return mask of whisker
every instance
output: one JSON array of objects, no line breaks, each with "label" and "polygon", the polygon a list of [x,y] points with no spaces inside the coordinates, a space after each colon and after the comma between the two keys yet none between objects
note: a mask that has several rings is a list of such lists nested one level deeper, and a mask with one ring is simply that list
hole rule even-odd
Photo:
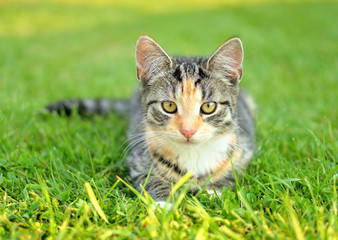
[{"label": "whisker", "polygon": [[257,145],[257,143],[256,139],[251,136],[244,130],[235,122],[233,124],[246,135],[250,138],[250,140],[254,141],[256,143]]}]

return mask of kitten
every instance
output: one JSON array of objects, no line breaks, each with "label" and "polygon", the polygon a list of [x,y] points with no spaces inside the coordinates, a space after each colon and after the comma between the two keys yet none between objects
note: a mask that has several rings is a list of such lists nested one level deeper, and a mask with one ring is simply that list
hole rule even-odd
[{"label": "kitten", "polygon": [[[134,186],[141,192],[141,184],[152,198],[157,200],[160,205],[170,195],[172,183],[174,184],[185,174],[189,171],[194,174],[192,180],[204,187],[206,180],[210,180],[207,187],[208,191],[221,192],[223,187],[230,188],[234,186],[235,182],[233,170],[240,174],[246,167],[253,154],[255,145],[255,121],[253,115],[253,100],[238,87],[242,77],[243,48],[239,38],[231,38],[223,44],[209,57],[170,57],[152,38],[145,36],[140,36],[136,48],[137,76],[139,82],[139,88],[132,99],[128,101],[94,100],[72,100],[55,103],[47,107],[47,110],[69,113],[73,107],[77,106],[80,114],[92,113],[123,112],[129,111],[130,123],[128,134],[131,142],[132,148],[127,160]],[[150,171],[149,179],[144,187],[144,184]]]}]

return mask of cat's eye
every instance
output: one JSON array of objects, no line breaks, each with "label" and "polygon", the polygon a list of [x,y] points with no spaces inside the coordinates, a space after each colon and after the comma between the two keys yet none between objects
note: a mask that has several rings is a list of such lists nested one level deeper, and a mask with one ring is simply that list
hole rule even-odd
[{"label": "cat's eye", "polygon": [[216,103],[214,102],[207,102],[203,104],[202,104],[201,108],[201,112],[204,114],[212,114],[216,109]]},{"label": "cat's eye", "polygon": [[170,101],[166,101],[162,102],[162,107],[165,112],[170,113],[176,113],[177,111],[177,106],[174,102]]}]

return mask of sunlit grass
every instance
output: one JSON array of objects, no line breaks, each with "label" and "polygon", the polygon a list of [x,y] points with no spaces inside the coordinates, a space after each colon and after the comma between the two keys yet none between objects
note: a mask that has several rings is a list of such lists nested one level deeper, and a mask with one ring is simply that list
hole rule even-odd
[{"label": "sunlit grass", "polygon": [[[173,239],[220,239],[225,238],[244,239],[337,239],[337,125],[338,27],[336,19],[337,2],[282,1],[252,1],[199,1],[189,2],[167,1],[162,4],[139,1],[1,1],[0,6],[0,238],[12,238],[101,239],[114,238]],[[142,34],[153,36],[170,55],[209,55],[229,37],[236,35],[243,40],[245,52],[243,87],[253,95],[257,105],[257,151],[245,174],[234,190],[224,190],[220,197],[211,197],[204,193],[194,196],[185,193],[184,186],[178,197],[174,196],[174,209],[170,211],[154,210],[148,200],[133,192],[130,184],[123,151],[125,147],[127,120],[113,116],[82,119],[77,116],[66,119],[52,116],[43,118],[36,113],[49,102],[69,97],[130,97],[137,85],[134,55],[136,39]]]},{"label": "sunlit grass", "polygon": [[[50,0],[46,1],[32,0],[28,1],[24,0],[17,0],[13,1],[0,1],[0,5],[3,9],[0,9],[0,21],[4,24],[0,24],[0,36],[30,36],[41,33],[51,33],[57,31],[65,31],[74,29],[84,25],[106,20],[111,23],[115,22],[120,24],[128,20],[123,13],[125,10],[141,12],[149,14],[188,13],[188,12],[211,10],[217,8],[223,8],[241,6],[252,6],[270,3],[282,3],[286,1],[274,0],[188,0],[183,1],[177,0],[164,0],[159,3],[157,0],[140,1],[136,0],[101,0],[97,1],[85,0]],[[292,4],[296,4],[310,1],[304,0],[289,0],[285,2]],[[79,14],[86,16],[79,18]],[[95,12],[100,12],[100,14],[95,14]],[[105,11],[108,7],[109,11]]]}]

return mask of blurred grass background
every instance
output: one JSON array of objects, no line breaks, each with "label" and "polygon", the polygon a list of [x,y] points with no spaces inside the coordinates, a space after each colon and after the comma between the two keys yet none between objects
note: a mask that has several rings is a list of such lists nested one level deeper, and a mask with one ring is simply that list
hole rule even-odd
[{"label": "blurred grass background", "polygon": [[[59,209],[55,211],[55,222],[58,227],[65,219],[61,216],[69,206],[77,206],[88,198],[82,184],[86,181],[96,181],[98,194],[106,194],[116,179],[115,173],[127,178],[121,144],[126,140],[124,136],[126,122],[115,117],[84,120],[75,117],[69,120],[60,118],[40,119],[36,114],[43,106],[55,100],[77,97],[110,97],[129,98],[137,85],[134,55],[136,39],[143,34],[151,36],[171,55],[209,55],[231,36],[239,36],[243,41],[245,53],[242,86],[252,94],[257,104],[257,152],[244,179],[243,189],[260,201],[264,200],[264,189],[260,187],[272,180],[267,174],[283,179],[299,179],[291,187],[300,193],[292,200],[310,199],[308,186],[312,186],[320,209],[314,213],[308,212],[308,205],[301,203],[296,213],[306,236],[327,238],[332,231],[329,219],[336,196],[335,187],[337,144],[337,111],[338,43],[337,1],[272,1],[267,0],[247,1],[121,1],[23,1],[0,1],[0,197],[3,207],[0,211],[0,233],[14,237],[27,232],[40,229],[35,237],[53,235],[53,230],[43,220],[48,214],[43,206],[50,206],[43,200],[47,197],[40,192],[44,180],[48,184],[50,197],[59,200]],[[135,210],[134,196],[121,186],[119,190],[126,194],[114,193],[108,203],[101,201],[114,224],[107,226],[125,225],[125,236],[149,237],[147,228],[135,230],[127,222],[146,220],[146,215],[137,220],[144,208]],[[277,201],[268,206],[282,216],[283,199],[291,189],[282,184],[278,193],[273,195]],[[292,226],[286,227],[277,221],[275,231],[280,238],[295,237]],[[232,199],[230,205],[249,225],[257,223],[239,209],[240,199]],[[78,233],[72,232],[70,236],[102,236],[97,228],[85,235],[81,235],[84,230],[75,223]],[[209,205],[211,215],[220,214],[217,207]],[[202,225],[197,224],[191,229],[193,238]],[[320,214],[323,221],[323,229],[315,222]],[[120,213],[134,214],[134,221]],[[258,203],[252,207],[256,210],[260,208]],[[242,234],[248,226],[243,223]],[[222,212],[224,218],[228,218],[227,212]],[[26,186],[39,185],[36,189]],[[308,185],[304,179],[310,179]],[[183,211],[179,214],[189,214]]]},{"label": "blurred grass background", "polygon": [[334,2],[313,2],[291,1],[287,3],[263,1],[244,1],[238,4],[233,1],[227,3],[214,0],[210,2],[203,1],[180,3],[176,1],[153,2],[121,1],[114,3],[107,1],[19,1],[1,2],[0,14],[1,90],[1,105],[7,116],[13,109],[35,111],[50,101],[71,97],[81,97],[106,96],[127,97],[131,95],[136,84],[134,52],[136,39],[142,34],[150,35],[156,40],[172,55],[209,55],[223,42],[234,35],[242,38],[245,48],[244,77],[242,86],[248,88],[257,100],[259,108],[273,109],[274,116],[300,110],[302,113],[296,121],[302,126],[312,122],[304,120],[310,118],[316,121],[322,121],[323,117],[334,118],[335,93],[337,72],[337,22],[334,16],[338,5]]}]

